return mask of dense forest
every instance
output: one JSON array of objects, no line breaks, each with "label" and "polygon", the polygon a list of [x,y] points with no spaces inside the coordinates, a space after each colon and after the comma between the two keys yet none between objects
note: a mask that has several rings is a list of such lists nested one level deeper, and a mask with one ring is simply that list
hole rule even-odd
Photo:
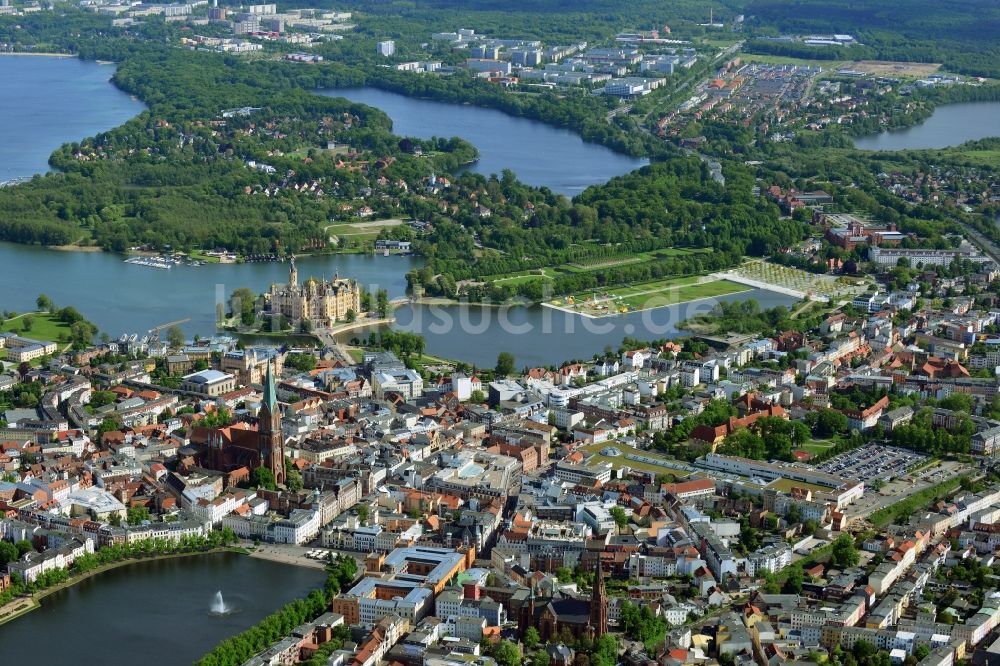
[{"label": "dense forest", "polygon": [[754,35],[850,33],[863,45],[846,49],[815,47],[793,43],[754,41],[749,45],[753,51],[800,57],[827,59],[874,59],[942,63],[950,70],[970,75],[1000,77],[1000,4],[992,0],[966,0],[961,3],[926,0],[900,0],[885,3],[844,0],[751,0],[744,8]]},{"label": "dense forest", "polygon": [[[685,155],[624,115],[610,123],[604,118],[614,103],[584,91],[513,94],[469,75],[417,76],[378,65],[373,41],[395,37],[409,57],[461,58],[428,40],[430,32],[470,26],[487,34],[545,38],[547,44],[608,37],[621,29],[650,29],[669,19],[677,37],[703,36],[704,4],[685,0],[665,9],[651,0],[634,2],[543,0],[509,13],[488,0],[355,1],[345,7],[365,14],[355,38],[329,42],[317,49],[327,60],[318,66],[284,62],[273,44],[258,59],[190,51],[169,46],[179,29],[153,18],[136,27],[112,28],[103,18],[68,8],[0,21],[0,39],[26,50],[60,50],[119,63],[114,83],[146,102],[148,111],[115,130],[62,147],[50,159],[57,172],[0,192],[0,239],[53,245],[84,243],[120,251],[137,244],[182,249],[220,247],[244,253],[317,250],[328,244],[327,226],[351,219],[360,200],[378,216],[407,216],[431,222],[429,236],[416,236],[404,226],[387,234],[411,239],[429,263],[409,279],[432,293],[454,294],[460,286],[476,297],[537,296],[541,281],[525,281],[502,287],[475,282],[480,277],[646,252],[648,262],[558,274],[547,287],[556,293],[729,267],[745,255],[765,256],[806,236],[805,219],[780,219],[776,206],[751,194],[756,179],[802,188],[821,184],[857,209],[938,243],[961,222],[935,207],[906,205],[880,188],[875,175],[886,169],[915,168],[914,155],[858,155],[845,129],[800,133],[789,143],[771,143],[738,122],[710,122],[695,126],[708,140],[707,151],[725,160],[727,186],[716,184],[701,161]],[[563,127],[622,152],[653,157],[653,165],[583,192],[571,203],[546,190],[526,187],[509,172],[492,178],[466,173],[454,178],[454,187],[429,198],[419,188],[429,174],[450,172],[475,158],[475,148],[459,140],[420,141],[393,136],[390,120],[380,111],[311,91],[363,85],[456,103],[478,104]],[[831,0],[798,0],[791,9],[786,2],[732,0],[715,9],[722,21],[745,11],[751,39],[787,32],[854,32],[878,58],[913,42],[912,59],[945,60],[967,47],[967,57],[987,67],[997,7],[979,0],[952,21],[929,3],[925,14],[905,13]],[[906,98],[891,96],[872,102],[870,119],[849,130],[858,134],[875,130],[885,118],[901,123],[919,121],[939,102],[996,97],[997,89],[963,87]],[[943,51],[934,59],[919,49],[930,40]],[[254,107],[249,116],[223,116],[224,109]],[[912,107],[907,114],[895,113],[900,103]]]}]

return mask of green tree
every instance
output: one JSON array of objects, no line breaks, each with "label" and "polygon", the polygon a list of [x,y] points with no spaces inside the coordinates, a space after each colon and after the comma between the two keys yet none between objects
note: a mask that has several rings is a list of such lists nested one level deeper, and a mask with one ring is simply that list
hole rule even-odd
[{"label": "green tree", "polygon": [[837,568],[845,568],[855,566],[859,563],[859,554],[852,537],[847,534],[842,534],[832,543],[831,557],[831,561]]},{"label": "green tree", "polygon": [[246,326],[250,326],[254,324],[256,320],[256,306],[257,296],[251,289],[244,287],[235,289],[231,295],[230,304],[231,310],[234,316],[239,316],[241,324]]},{"label": "green tree", "polygon": [[361,525],[366,525],[368,521],[369,515],[369,507],[365,504],[358,504],[356,507],[356,511]]},{"label": "green tree", "polygon": [[535,627],[531,626],[526,629],[524,634],[523,641],[524,644],[527,649],[532,650],[540,644],[540,637],[539,633]]},{"label": "green tree", "polygon": [[48,296],[43,293],[38,296],[36,300],[36,305],[38,310],[43,311],[47,311],[51,310],[54,306],[53,302]]},{"label": "green tree", "polygon": [[257,467],[251,472],[250,479],[250,483],[252,487],[263,488],[270,490],[276,490],[277,486],[274,474],[271,470],[265,467]]},{"label": "green tree", "polygon": [[536,666],[550,666],[551,661],[548,653],[543,649],[536,652],[532,659],[532,663]]},{"label": "green tree", "polygon": [[185,342],[185,336],[182,329],[177,325],[173,325],[168,328],[166,333],[168,345],[173,349],[178,349],[183,347]]},{"label": "green tree", "polygon": [[786,594],[801,594],[804,581],[804,573],[801,566],[793,565],[787,569],[785,581],[782,587],[782,592]]},{"label": "green tree", "polygon": [[289,490],[295,492],[302,490],[304,486],[302,476],[298,469],[294,465],[291,460],[286,458],[285,462],[286,474],[286,485]]},{"label": "green tree", "polygon": [[21,553],[15,544],[7,541],[0,541],[0,570],[5,569],[7,562],[15,561],[19,558]]},{"label": "green tree", "polygon": [[376,310],[378,318],[382,319],[387,318],[389,311],[389,303],[388,294],[385,289],[379,289],[376,294]]},{"label": "green tree", "polygon": [[614,520],[619,531],[627,526],[629,519],[628,515],[622,507],[618,506],[615,506],[610,509],[609,513]]},{"label": "green tree", "polygon": [[150,519],[150,514],[148,508],[144,506],[135,506],[127,509],[127,514],[126,519],[129,524],[134,525],[142,524],[142,522]]},{"label": "green tree", "polygon": [[487,398],[483,391],[477,389],[471,392],[470,397],[468,401],[474,404],[481,404],[486,402]]},{"label": "green tree", "polygon": [[509,352],[503,351],[498,354],[495,370],[496,374],[500,377],[507,377],[514,373],[515,367],[515,357]]},{"label": "green tree", "polygon": [[34,550],[34,549],[30,541],[24,540],[18,540],[14,545],[18,552],[18,558],[22,557],[25,554]]},{"label": "green tree", "polygon": [[498,642],[491,651],[491,655],[497,662],[501,666],[520,666],[522,660],[522,656],[517,645],[511,641],[506,639]]}]

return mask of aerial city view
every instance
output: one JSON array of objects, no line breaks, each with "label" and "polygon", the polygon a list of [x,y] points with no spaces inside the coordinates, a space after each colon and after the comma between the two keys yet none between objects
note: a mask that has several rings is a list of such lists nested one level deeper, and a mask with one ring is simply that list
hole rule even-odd
[{"label": "aerial city view", "polygon": [[0,665],[217,666],[1000,666],[1000,2],[993,0],[289,0],[263,5],[231,0],[0,0]]}]

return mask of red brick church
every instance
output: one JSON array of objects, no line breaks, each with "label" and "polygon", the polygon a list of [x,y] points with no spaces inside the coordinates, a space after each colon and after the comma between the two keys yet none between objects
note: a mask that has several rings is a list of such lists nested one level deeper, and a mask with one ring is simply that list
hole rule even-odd
[{"label": "red brick church", "polygon": [[230,474],[242,468],[250,470],[265,466],[273,473],[277,484],[285,482],[284,440],[281,430],[281,416],[277,401],[275,383],[271,365],[269,362],[264,383],[264,397],[258,416],[258,423],[256,427],[241,423],[208,431],[203,464],[206,468]]}]

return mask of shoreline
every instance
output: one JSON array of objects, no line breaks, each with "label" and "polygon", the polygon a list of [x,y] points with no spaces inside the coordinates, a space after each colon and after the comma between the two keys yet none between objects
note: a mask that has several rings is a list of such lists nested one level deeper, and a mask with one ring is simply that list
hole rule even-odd
[{"label": "shoreline", "polygon": [[64,58],[71,58],[78,57],[78,54],[68,53],[44,52],[21,52],[1,51],[0,56],[20,56],[41,57]]},{"label": "shoreline", "polygon": [[1,613],[7,606],[16,606],[8,616],[0,616],[0,625],[10,622],[42,606],[41,601],[47,597],[60,591],[74,586],[83,581],[106,572],[140,563],[228,552],[240,554],[248,554],[245,549],[230,547],[221,547],[203,551],[184,553],[175,553],[149,557],[137,558],[132,558],[100,566],[81,574],[76,575],[57,585],[33,593],[27,597],[17,597],[0,610]]},{"label": "shoreline", "polygon": [[[708,296],[691,299],[633,310],[626,313],[614,313],[603,315],[594,315],[574,310],[565,306],[556,305],[550,302],[542,302],[541,305],[547,307],[566,313],[597,320],[630,315],[670,307],[707,300],[719,299],[722,296],[727,296],[745,293],[754,289],[749,285],[743,285],[748,288],[726,293],[719,296]],[[777,291],[764,287],[756,287],[770,291]]]},{"label": "shoreline", "polygon": [[300,557],[291,555],[285,555],[254,549],[247,553],[248,557],[294,566],[316,570],[325,570],[326,563],[321,560],[306,560]]}]

